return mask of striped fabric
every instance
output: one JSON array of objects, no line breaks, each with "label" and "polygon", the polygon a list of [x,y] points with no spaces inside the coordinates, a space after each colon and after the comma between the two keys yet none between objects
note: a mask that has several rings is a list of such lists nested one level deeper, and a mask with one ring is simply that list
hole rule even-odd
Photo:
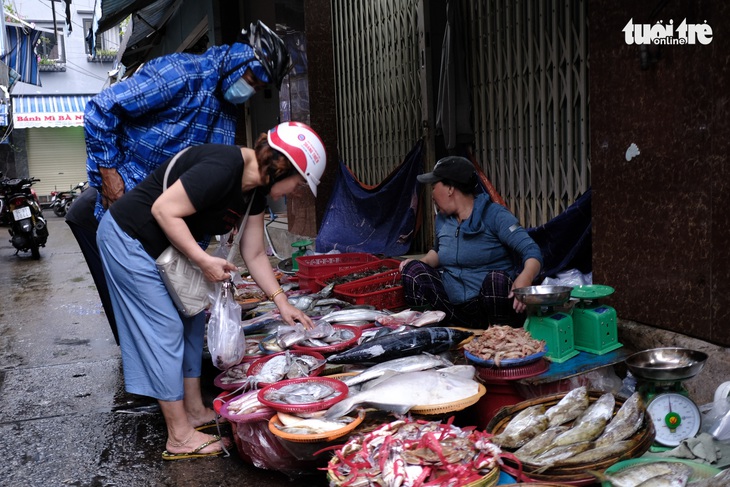
[{"label": "striped fabric", "polygon": [[41,84],[39,73],[38,60],[34,48],[42,32],[27,27],[11,25],[6,25],[6,31],[8,43],[8,52],[0,55],[0,59],[19,75],[18,81],[40,86]]}]

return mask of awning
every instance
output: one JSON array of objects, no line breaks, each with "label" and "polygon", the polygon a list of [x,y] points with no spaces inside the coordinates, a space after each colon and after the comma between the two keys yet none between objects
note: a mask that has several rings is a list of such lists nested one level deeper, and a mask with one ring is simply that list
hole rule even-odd
[{"label": "awning", "polygon": [[13,125],[17,129],[43,127],[76,127],[83,126],[84,120],[84,111],[87,103],[94,95],[23,96],[11,96]]}]

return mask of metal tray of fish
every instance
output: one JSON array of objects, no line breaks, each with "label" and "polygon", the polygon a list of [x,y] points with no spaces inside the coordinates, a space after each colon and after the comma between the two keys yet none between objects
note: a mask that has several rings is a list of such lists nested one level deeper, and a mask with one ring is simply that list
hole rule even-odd
[{"label": "metal tray of fish", "polygon": [[[713,477],[722,472],[722,470],[712,466],[688,460],[676,458],[635,458],[633,459],[621,461],[606,469],[604,474],[609,477],[620,472],[626,473],[629,469],[645,467],[658,462],[662,462],[679,463],[688,467],[688,473],[689,477],[685,479],[688,482],[692,482]],[[602,487],[612,487],[611,482],[607,480],[602,482]],[[644,474],[649,476],[649,473]]]},{"label": "metal tray of fish", "polygon": [[[556,482],[565,482],[574,485],[594,485],[595,477],[586,471],[602,471],[622,460],[639,457],[649,449],[655,438],[655,431],[653,423],[648,413],[644,412],[642,423],[638,430],[631,439],[630,448],[620,453],[611,455],[589,463],[570,465],[558,465],[547,467],[534,465],[522,462],[523,481]],[[569,393],[565,392],[526,400],[514,405],[501,408],[485,428],[487,432],[496,436],[503,432],[511,420],[524,411],[534,406],[543,406],[547,409],[555,405]],[[515,460],[505,457],[505,466],[504,470],[514,476],[520,467]],[[588,391],[588,398],[591,405],[595,402],[604,394],[598,391]],[[614,417],[625,401],[615,396]]]},{"label": "metal tray of fish", "polygon": [[547,346],[545,346],[544,350],[521,358],[509,358],[500,360],[498,365],[494,360],[488,359],[483,359],[473,354],[466,350],[464,352],[466,359],[471,363],[478,366],[492,368],[509,368],[518,367],[531,364],[539,360],[544,357],[547,351]]},{"label": "metal tray of fish", "polygon": [[258,400],[262,404],[280,412],[291,413],[299,413],[319,411],[327,409],[346,398],[350,390],[345,383],[339,380],[326,377],[304,377],[295,379],[283,380],[265,387],[258,392]]}]

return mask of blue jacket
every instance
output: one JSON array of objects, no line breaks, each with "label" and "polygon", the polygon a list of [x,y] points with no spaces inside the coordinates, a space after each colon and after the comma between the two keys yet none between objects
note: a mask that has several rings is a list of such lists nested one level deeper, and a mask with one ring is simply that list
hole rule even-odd
[{"label": "blue jacket", "polygon": [[436,234],[434,249],[438,254],[443,283],[450,302],[454,304],[461,304],[477,296],[488,271],[506,271],[514,280],[528,258],[536,258],[542,263],[542,255],[539,247],[532,239],[511,212],[502,205],[491,202],[488,195],[480,194],[475,197],[473,212],[468,219],[459,224],[455,216],[437,215],[435,226]]},{"label": "blue jacket", "polygon": [[[236,43],[230,46],[215,46],[198,55],[180,53],[163,56],[147,62],[141,70],[125,80],[106,89],[90,100],[85,109],[85,135],[87,155],[87,169],[90,185],[101,189],[100,167],[116,169],[123,179],[127,193],[157,167],[185,147],[208,143],[233,144],[235,140],[236,110],[234,105],[224,100],[222,93],[250,67],[258,79],[269,81],[249,45]],[[94,215],[100,220],[104,212],[99,195]]]}]

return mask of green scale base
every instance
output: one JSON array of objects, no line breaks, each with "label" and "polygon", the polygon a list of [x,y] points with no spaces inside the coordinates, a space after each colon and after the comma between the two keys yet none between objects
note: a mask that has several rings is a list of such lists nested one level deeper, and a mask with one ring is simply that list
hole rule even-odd
[{"label": "green scale base", "polygon": [[562,363],[574,357],[580,353],[574,346],[573,321],[570,315],[560,312],[553,312],[544,316],[538,315],[529,316],[526,321],[524,326],[534,339],[546,341],[547,351],[546,355],[551,362]]},{"label": "green scale base", "polygon": [[591,307],[581,307],[577,305],[572,312],[575,348],[579,350],[598,355],[602,355],[624,346],[618,341],[617,330],[617,315],[614,308],[604,305],[598,305]]}]

